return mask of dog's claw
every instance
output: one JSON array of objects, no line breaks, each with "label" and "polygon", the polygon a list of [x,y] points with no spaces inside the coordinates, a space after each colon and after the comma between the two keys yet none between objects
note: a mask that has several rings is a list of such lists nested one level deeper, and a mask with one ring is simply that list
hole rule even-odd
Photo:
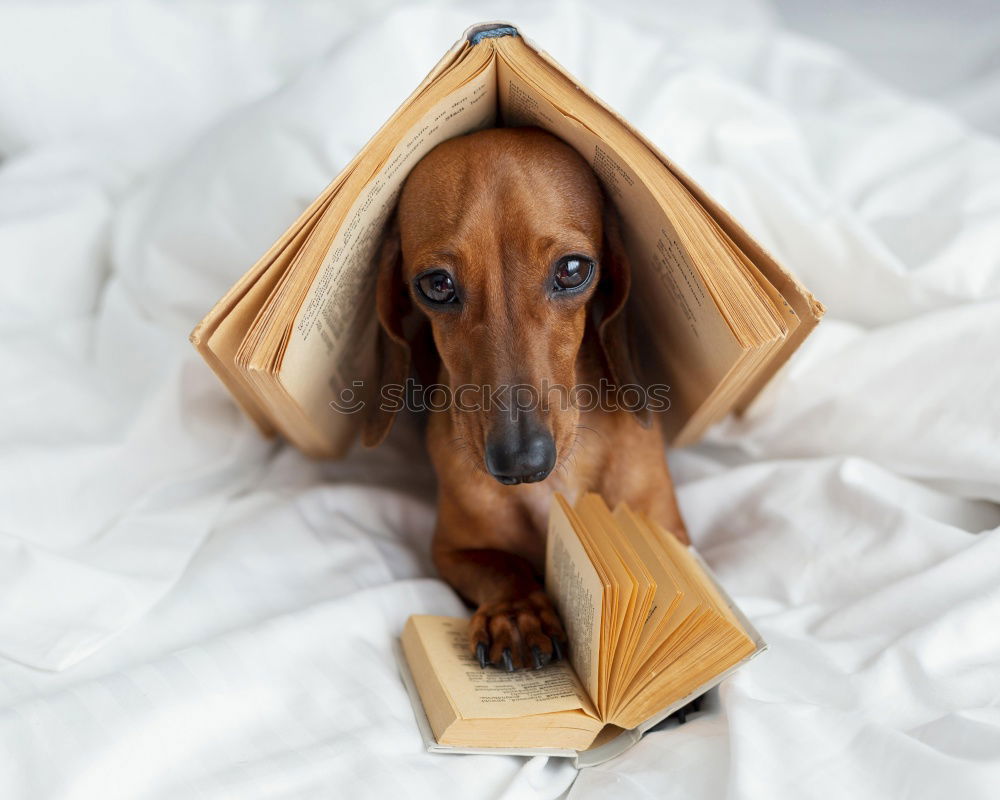
[{"label": "dog's claw", "polygon": [[564,659],[564,652],[562,647],[559,641],[556,637],[550,637],[551,639],[553,650],[553,658],[552,660],[556,661]]},{"label": "dog's claw", "polygon": [[568,646],[564,630],[550,598],[539,587],[524,595],[514,595],[509,598],[480,604],[470,620],[466,632],[466,659],[470,653],[483,669],[488,666],[511,673],[521,669],[542,669],[553,661],[565,658]]}]

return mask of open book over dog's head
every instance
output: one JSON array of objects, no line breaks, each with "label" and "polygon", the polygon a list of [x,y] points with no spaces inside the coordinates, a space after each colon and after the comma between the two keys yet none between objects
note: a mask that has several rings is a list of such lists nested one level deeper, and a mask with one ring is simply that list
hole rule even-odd
[{"label": "open book over dog's head", "polygon": [[[823,308],[716,204],[622,119],[588,93],[512,26],[478,26],[457,43],[350,164],[269,251],[224,297],[192,334],[193,342],[264,431],[281,433],[311,456],[342,456],[363,428],[370,444],[386,435],[401,390],[416,366],[424,382],[447,391],[428,407],[427,446],[440,484],[433,559],[442,577],[476,609],[466,633],[469,652],[483,665],[537,669],[565,654],[566,631],[542,583],[548,514],[554,490],[572,497],[596,491],[614,505],[624,502],[687,542],[662,445],[691,442],[719,417],[746,404],[814,327]],[[647,368],[642,384],[635,376],[627,332],[631,322]],[[533,392],[526,405],[513,391]]]},{"label": "open book over dog's head", "polygon": [[665,437],[675,445],[694,441],[715,419],[746,405],[814,327],[823,307],[721,208],[637,131],[592,95],[543,52],[508,25],[475,25],[441,60],[369,142],[273,246],[212,309],[192,333],[191,340],[264,433],[279,432],[306,453],[327,458],[343,455],[359,433],[368,398],[362,390],[375,384],[375,278],[379,248],[406,178],[421,159],[442,142],[480,129],[533,125],[565,141],[590,165],[622,220],[622,242],[634,268],[630,307],[647,365],[647,381],[670,386],[670,405],[660,414]]}]

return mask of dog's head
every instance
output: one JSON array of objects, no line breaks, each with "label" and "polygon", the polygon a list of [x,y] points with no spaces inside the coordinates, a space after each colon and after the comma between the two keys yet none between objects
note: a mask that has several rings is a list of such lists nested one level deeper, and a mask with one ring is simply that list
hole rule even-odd
[{"label": "dog's head", "polygon": [[[429,320],[434,346],[444,369],[451,396],[449,409],[457,434],[496,479],[505,485],[543,480],[575,439],[579,412],[572,402],[578,355],[589,324],[611,384],[635,382],[622,312],[629,293],[630,272],[612,206],[604,201],[596,176],[578,153],[558,139],[535,128],[489,129],[450,140],[433,149],[409,174],[380,252],[376,307],[384,334],[380,341],[381,381],[402,384],[409,374],[410,351],[403,320],[415,311]],[[381,442],[392,423],[392,413],[378,406],[366,423],[363,439],[368,446]]]}]

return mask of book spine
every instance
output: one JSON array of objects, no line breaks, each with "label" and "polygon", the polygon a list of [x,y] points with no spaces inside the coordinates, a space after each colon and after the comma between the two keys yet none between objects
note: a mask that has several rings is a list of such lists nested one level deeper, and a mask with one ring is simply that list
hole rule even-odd
[{"label": "book spine", "polygon": [[471,45],[476,45],[484,39],[493,38],[498,38],[506,36],[518,36],[519,34],[516,27],[507,23],[486,23],[474,26],[467,31],[467,38]]}]

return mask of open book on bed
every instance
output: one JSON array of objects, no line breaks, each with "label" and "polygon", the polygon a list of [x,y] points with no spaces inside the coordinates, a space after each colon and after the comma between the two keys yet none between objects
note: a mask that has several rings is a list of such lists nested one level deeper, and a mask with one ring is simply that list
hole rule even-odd
[{"label": "open book on bed", "polygon": [[480,666],[469,650],[466,619],[419,615],[408,619],[400,639],[399,666],[429,751],[548,754],[574,757],[580,765],[599,763],[631,746],[651,727],[708,690],[766,647],[752,625],[734,606],[698,555],[643,515],[621,505],[612,512],[598,495],[586,494],[573,508],[557,493],[550,515],[546,554],[546,588],[558,608],[570,640],[569,660],[553,662],[540,670],[503,671]]},{"label": "open book on bed", "polygon": [[[336,457],[347,452],[360,427],[359,416],[336,411],[332,404],[353,386],[371,387],[375,369],[374,259],[381,236],[407,174],[435,145],[455,136],[494,126],[539,126],[567,142],[587,159],[622,218],[624,240],[633,268],[632,312],[649,381],[670,385],[670,408],[661,423],[668,440],[677,445],[692,442],[713,422],[748,403],[819,321],[823,307],[696,185],[639,134],[508,24],[494,23],[472,27],[347,166],[268,251],[215,306],[191,334],[192,342],[264,433],[280,433],[311,456]],[[385,54],[372,53],[373,64]]]}]

